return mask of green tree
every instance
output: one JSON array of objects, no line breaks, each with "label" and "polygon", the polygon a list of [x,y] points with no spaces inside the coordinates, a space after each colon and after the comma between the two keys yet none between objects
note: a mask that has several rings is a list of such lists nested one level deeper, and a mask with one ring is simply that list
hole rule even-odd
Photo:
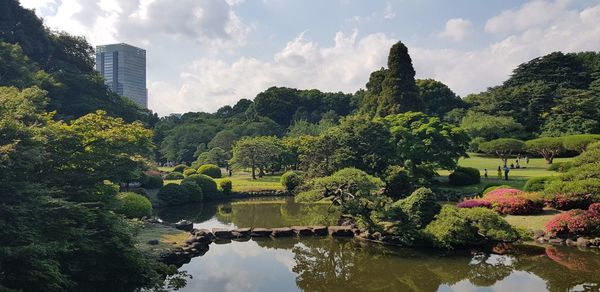
[{"label": "green tree", "polygon": [[503,162],[504,166],[506,166],[507,162],[511,155],[518,153],[524,150],[524,145],[523,141],[511,138],[500,138],[498,139],[482,143],[479,146],[479,150],[485,153],[494,154],[500,158]]},{"label": "green tree", "polygon": [[431,79],[416,79],[416,85],[419,91],[419,95],[424,104],[425,113],[429,115],[436,116],[441,118],[450,111],[457,108],[465,108],[466,104],[447,86],[442,82]]},{"label": "green tree", "polygon": [[542,134],[546,136],[561,136],[567,134],[577,134],[600,133],[600,92],[595,92],[587,90],[565,90],[558,91],[560,98],[556,106],[553,107],[548,114],[548,117],[542,127]]},{"label": "green tree", "polygon": [[462,119],[460,124],[461,128],[467,132],[471,138],[475,138],[480,137],[486,140],[491,140],[499,138],[507,138],[520,137],[524,135],[524,129],[522,125],[514,120],[512,117],[496,116],[486,114],[478,112],[468,111],[466,115]]},{"label": "green tree", "polygon": [[197,159],[193,166],[197,165],[199,166],[205,164],[215,164],[221,167],[228,167],[228,161],[231,157],[229,153],[219,147],[215,147],[208,151],[200,154]]},{"label": "green tree", "polygon": [[580,135],[574,135],[566,136],[562,137],[563,145],[566,150],[575,151],[581,153],[585,151],[588,145],[592,143],[600,140],[600,135],[596,134],[584,134]]},{"label": "green tree", "polygon": [[222,130],[215,135],[208,144],[208,148],[213,148],[217,147],[222,149],[223,150],[227,151],[231,151],[232,148],[234,143],[238,138],[238,137],[233,131],[229,130]]},{"label": "green tree", "polygon": [[423,111],[424,105],[415,82],[415,72],[406,46],[402,42],[398,42],[391,47],[388,59],[388,69],[382,69],[371,74],[370,80],[367,86],[368,91],[362,107],[363,112],[382,117],[393,114],[411,111]]},{"label": "green tree", "polygon": [[283,148],[282,144],[276,137],[268,136],[260,136],[256,137],[245,137],[237,141],[234,146],[232,158],[230,162],[234,167],[243,168],[252,168],[252,178],[256,180],[256,169],[258,168],[262,173],[267,166],[278,159],[282,152]]},{"label": "green tree", "polygon": [[453,169],[456,167],[458,158],[462,156],[467,156],[466,151],[468,144],[468,137],[462,129],[440,121],[438,117],[430,117],[423,113],[410,112],[406,113],[387,116],[383,120],[392,135],[392,141],[395,151],[394,156],[397,161],[409,171],[412,176],[426,178],[432,177],[437,169]]},{"label": "green tree", "polygon": [[551,137],[543,137],[526,141],[524,145],[526,150],[531,153],[535,153],[543,156],[548,164],[552,164],[554,158],[564,151],[563,142],[563,138]]}]

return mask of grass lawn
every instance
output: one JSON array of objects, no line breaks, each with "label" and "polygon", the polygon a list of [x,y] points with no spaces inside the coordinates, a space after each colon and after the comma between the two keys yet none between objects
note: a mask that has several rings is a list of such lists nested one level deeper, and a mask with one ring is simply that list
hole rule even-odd
[{"label": "grass lawn", "polygon": [[516,227],[524,228],[532,231],[539,230],[544,230],[545,225],[552,217],[561,212],[556,210],[544,210],[543,214],[522,216],[520,215],[508,215],[503,218],[510,224]]},{"label": "grass lawn", "polygon": [[[527,168],[511,169],[509,173],[509,178],[522,179],[528,179],[532,177],[556,175],[558,172],[547,170],[548,165],[543,158],[530,158],[529,165],[525,164],[524,159],[521,159],[520,165]],[[470,158],[461,158],[458,163],[460,166],[467,167],[471,167],[479,169],[483,179],[484,168],[488,168],[488,176],[491,178],[497,178],[497,167],[502,166],[502,162],[499,158],[475,153],[469,153]],[[555,158],[553,162],[563,162],[571,160],[573,158]],[[439,172],[440,175],[446,176],[450,173],[444,170]],[[515,162],[516,156],[509,160],[509,164]]]},{"label": "grass lawn", "polygon": [[[257,178],[256,180],[252,180],[250,173],[246,172],[237,171],[234,172],[232,177],[227,177],[216,179],[217,184],[224,179],[230,179],[232,182],[233,191],[238,192],[247,192],[269,190],[282,190],[284,189],[280,182],[280,175],[267,175],[261,178]],[[173,183],[179,184],[182,180],[165,180],[164,184]]]}]

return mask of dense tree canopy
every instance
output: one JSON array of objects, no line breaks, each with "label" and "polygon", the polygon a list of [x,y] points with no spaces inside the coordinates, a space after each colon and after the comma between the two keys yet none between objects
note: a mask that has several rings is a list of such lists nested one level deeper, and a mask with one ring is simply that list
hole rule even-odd
[{"label": "dense tree canopy", "polygon": [[441,118],[448,112],[457,108],[465,108],[466,106],[462,99],[455,94],[450,88],[441,82],[431,79],[416,79],[416,85],[419,91],[419,95],[424,104],[424,112],[429,115],[437,116]]}]

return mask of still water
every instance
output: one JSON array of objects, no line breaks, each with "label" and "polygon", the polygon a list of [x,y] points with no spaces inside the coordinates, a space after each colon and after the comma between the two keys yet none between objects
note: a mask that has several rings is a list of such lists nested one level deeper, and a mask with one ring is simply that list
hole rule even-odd
[{"label": "still water", "polygon": [[[499,246],[478,250],[467,250],[443,253],[437,250],[411,249],[388,247],[349,239],[317,238],[260,239],[222,244],[212,244],[206,254],[181,267],[193,277],[182,291],[512,291],[600,291],[600,251],[561,247],[524,245],[514,246]],[[267,201],[243,201],[234,203],[197,205],[165,209],[158,214],[166,221],[175,221],[183,218],[195,222],[195,228],[278,227],[297,225],[334,224],[339,214],[331,211],[327,205],[296,204],[289,198]]]}]

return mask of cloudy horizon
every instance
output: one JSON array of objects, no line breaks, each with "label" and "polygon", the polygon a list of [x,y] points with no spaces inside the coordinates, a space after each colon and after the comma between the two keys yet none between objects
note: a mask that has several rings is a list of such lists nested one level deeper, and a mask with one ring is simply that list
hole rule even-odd
[{"label": "cloudy horizon", "polygon": [[93,45],[123,42],[144,48],[147,52],[149,108],[162,115],[195,111],[215,112],[221,106],[233,104],[241,98],[253,99],[256,94],[272,86],[280,86],[352,93],[364,86],[371,72],[385,66],[389,49],[398,40],[404,42],[409,49],[418,78],[432,78],[443,82],[461,96],[479,92],[504,81],[518,64],[551,52],[600,51],[600,0],[470,1],[436,1],[432,0],[364,1],[338,0],[333,1],[233,0],[179,0],[175,6],[170,0],[21,0],[22,6],[35,10],[49,28],[83,36]]}]

